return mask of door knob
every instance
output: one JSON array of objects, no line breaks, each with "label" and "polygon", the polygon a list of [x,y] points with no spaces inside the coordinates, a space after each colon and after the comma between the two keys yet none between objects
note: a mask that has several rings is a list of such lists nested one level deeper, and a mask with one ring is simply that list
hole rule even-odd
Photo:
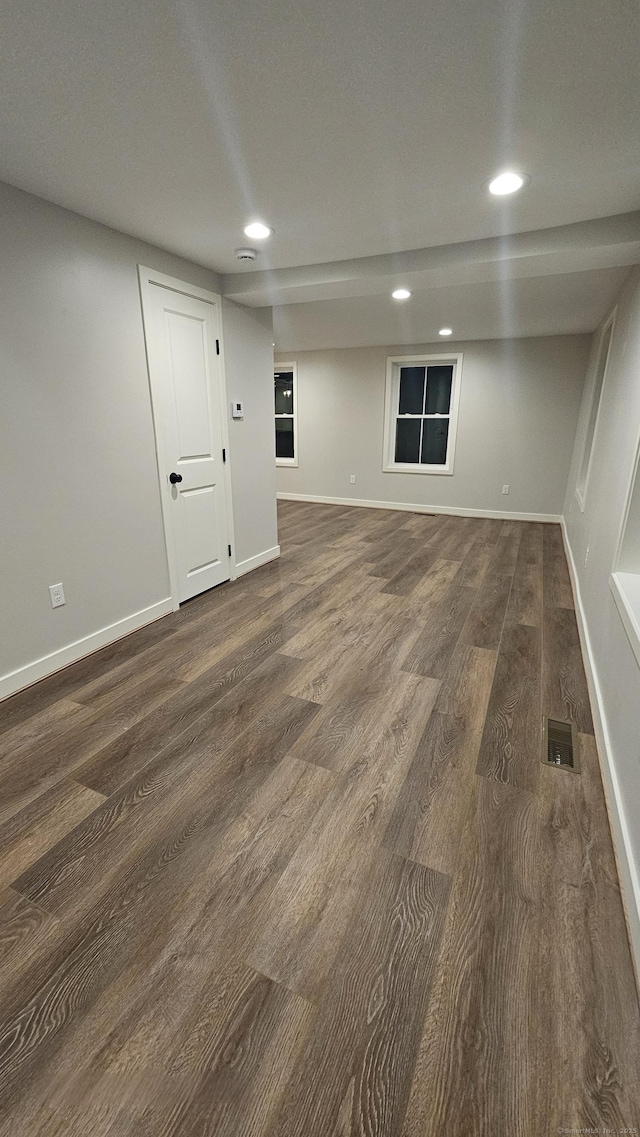
[{"label": "door knob", "polygon": [[181,475],[177,473],[173,472],[169,474],[169,480],[172,485],[179,483],[181,483],[183,479]]}]

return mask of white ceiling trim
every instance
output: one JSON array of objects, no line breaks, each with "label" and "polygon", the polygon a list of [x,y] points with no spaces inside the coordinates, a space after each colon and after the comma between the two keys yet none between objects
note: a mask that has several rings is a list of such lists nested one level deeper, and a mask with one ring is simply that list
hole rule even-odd
[{"label": "white ceiling trim", "polygon": [[632,265],[640,261],[640,210],[630,213],[529,232],[382,255],[287,268],[226,274],[222,278],[222,291],[227,297],[249,306],[269,306],[384,294],[398,285],[405,285],[415,291],[457,285],[548,276]]}]

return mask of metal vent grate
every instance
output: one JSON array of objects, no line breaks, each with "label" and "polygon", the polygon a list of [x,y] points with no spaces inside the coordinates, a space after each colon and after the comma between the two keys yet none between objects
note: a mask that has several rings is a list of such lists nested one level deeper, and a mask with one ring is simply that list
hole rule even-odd
[{"label": "metal vent grate", "polygon": [[576,772],[580,771],[577,739],[577,735],[574,724],[549,718],[545,716],[543,720],[543,762],[554,767],[572,770]]}]

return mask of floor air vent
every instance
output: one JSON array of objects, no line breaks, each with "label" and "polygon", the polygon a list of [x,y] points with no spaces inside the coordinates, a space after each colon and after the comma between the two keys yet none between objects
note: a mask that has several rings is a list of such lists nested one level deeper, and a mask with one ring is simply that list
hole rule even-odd
[{"label": "floor air vent", "polygon": [[543,722],[543,762],[554,767],[580,772],[578,744],[577,733],[574,724],[549,718],[544,715]]}]

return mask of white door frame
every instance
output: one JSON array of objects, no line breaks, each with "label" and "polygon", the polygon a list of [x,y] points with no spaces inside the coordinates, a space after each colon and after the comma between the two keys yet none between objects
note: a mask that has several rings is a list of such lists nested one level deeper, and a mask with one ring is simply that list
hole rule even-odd
[{"label": "white door frame", "polygon": [[166,443],[160,424],[160,417],[154,408],[151,374],[159,347],[154,341],[152,331],[153,325],[151,317],[151,290],[157,286],[210,303],[214,308],[216,327],[216,337],[220,344],[219,365],[220,379],[218,393],[222,440],[226,453],[226,461],[223,465],[223,480],[227,529],[232,552],[229,564],[231,581],[237,577],[231,478],[228,413],[222,320],[222,300],[220,295],[140,265],[138,269],[150,395],[154,429],[158,473],[167,561],[173,610],[179,609],[179,596],[177,562],[172,521],[169,512],[170,502],[166,492],[167,472],[169,465]]}]

